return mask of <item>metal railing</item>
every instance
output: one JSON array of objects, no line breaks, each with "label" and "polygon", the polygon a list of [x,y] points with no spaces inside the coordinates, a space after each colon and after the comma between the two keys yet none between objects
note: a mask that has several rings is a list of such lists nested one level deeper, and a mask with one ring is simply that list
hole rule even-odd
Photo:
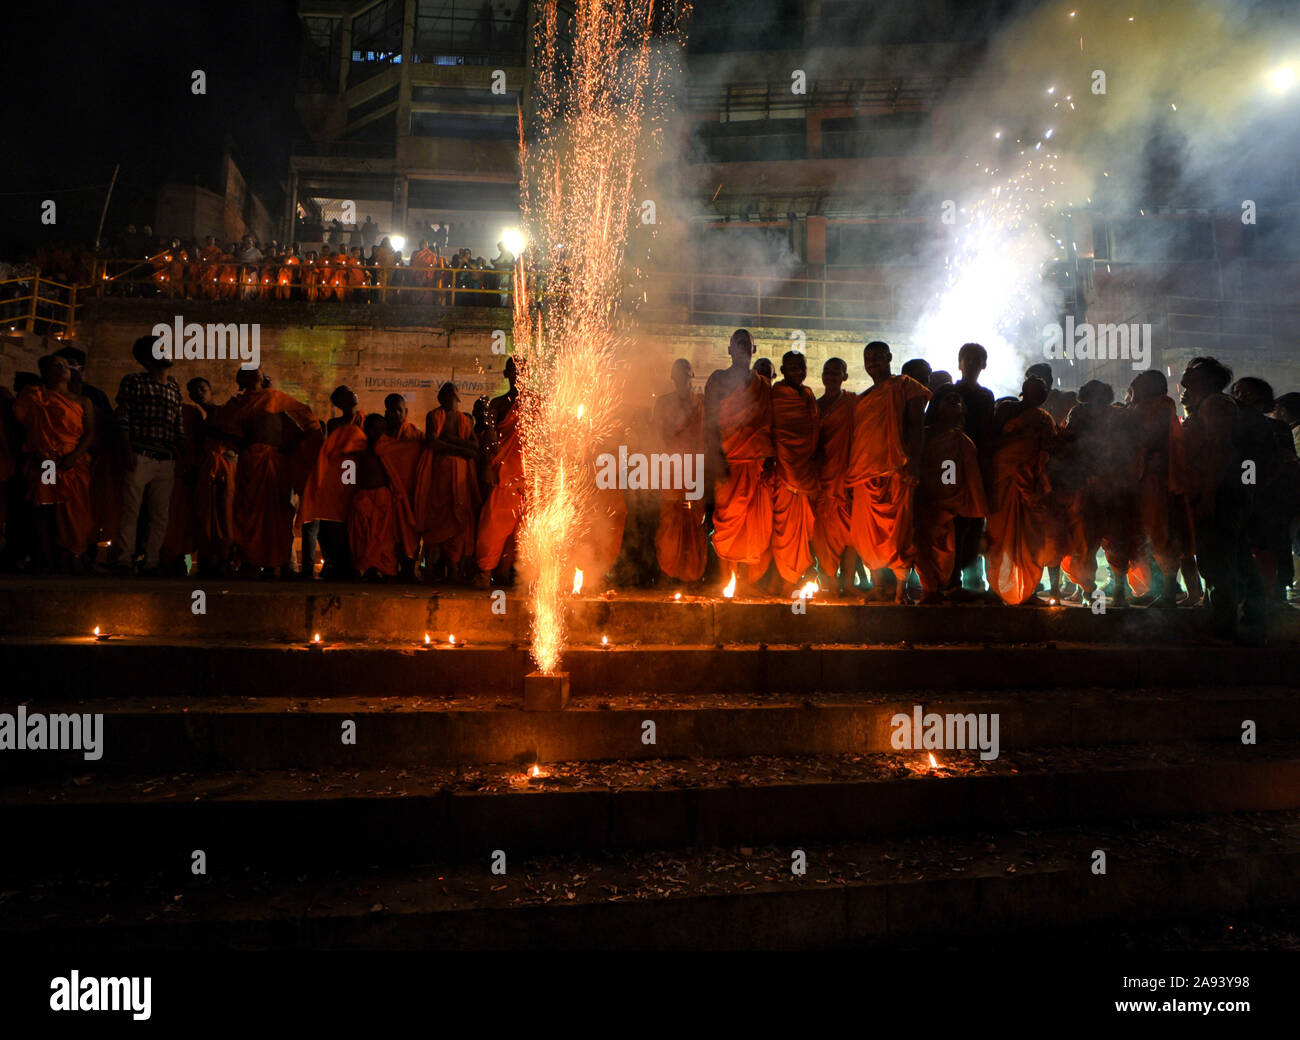
[{"label": "metal railing", "polygon": [[29,333],[60,333],[67,338],[75,337],[79,287],[54,280],[38,273],[23,277],[16,277],[0,282],[0,326],[12,329],[22,328]]},{"label": "metal railing", "polygon": [[448,307],[471,306],[510,306],[512,271],[418,266],[387,267],[302,261],[287,265],[279,260],[245,263],[225,259],[205,260],[163,254],[146,261],[96,260],[90,290],[97,297],[300,303],[376,303]]}]

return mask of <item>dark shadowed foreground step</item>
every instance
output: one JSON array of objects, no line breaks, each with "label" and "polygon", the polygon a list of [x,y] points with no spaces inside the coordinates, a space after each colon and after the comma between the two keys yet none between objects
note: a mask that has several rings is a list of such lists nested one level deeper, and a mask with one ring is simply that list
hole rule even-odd
[{"label": "dark shadowed foreground step", "polygon": [[[923,713],[959,716],[963,742],[974,748],[967,720],[971,714],[996,716],[999,748],[1203,741],[1239,744],[1244,720],[1253,721],[1259,742],[1300,736],[1300,692],[1279,688],[1240,687],[1221,689],[1060,689],[1041,691],[916,691],[903,696],[745,694],[663,697],[609,695],[605,699],[581,698],[565,712],[529,712],[495,694],[449,698],[410,696],[283,697],[138,696],[113,699],[55,698],[38,691],[25,702],[29,714],[105,713],[101,757],[88,762],[81,751],[20,750],[0,753],[0,777],[24,780],[40,776],[253,769],[420,767],[454,764],[889,752],[899,713],[910,723],[918,705]],[[356,743],[343,743],[343,726],[354,722]],[[0,702],[0,712],[16,714],[16,704]]]},{"label": "dark shadowed foreground step", "polygon": [[[288,876],[212,868],[206,877],[194,878],[182,862],[165,872],[39,883],[25,890],[0,892],[0,943],[34,953],[251,948],[298,949],[358,948],[553,951],[560,949],[797,949],[948,942],[1008,941],[1024,927],[1143,927],[1230,912],[1266,918],[1270,910],[1297,906],[1295,878],[1300,870],[1300,812],[1207,817],[1142,825],[1114,824],[938,838],[893,838],[847,844],[801,843],[807,872],[792,874],[795,847],[787,845],[534,857],[507,854],[505,875],[492,875],[487,854],[474,866],[441,862],[391,869],[323,870]],[[1094,873],[1097,851],[1106,853],[1105,874]]]},{"label": "dark shadowed foreground step", "polygon": [[[442,642],[450,635],[481,644],[527,644],[530,620],[529,600],[523,590],[482,591],[402,585],[203,581],[192,578],[169,581],[0,577],[0,633],[61,638],[89,634],[96,625],[118,635],[160,639],[244,639],[306,642],[318,631],[324,640],[420,644],[425,633]],[[790,602],[721,599],[716,588],[707,596],[627,589],[603,596],[565,597],[569,639],[575,646],[597,646],[604,635],[617,646],[648,639],[661,644],[702,645],[769,642],[886,643],[909,639],[918,642],[1176,642],[1207,626],[1207,609],[1114,608],[1100,615],[1085,607],[1043,608],[958,605],[922,608],[864,604],[820,595],[795,612]],[[1285,609],[1274,618],[1271,631],[1276,639],[1300,640],[1300,611]],[[195,592],[202,592],[202,613],[196,613]]]},{"label": "dark shadowed foreground step", "polygon": [[[648,692],[664,694],[715,693],[720,690],[887,693],[916,689],[993,690],[1102,686],[1121,688],[1255,685],[1292,687],[1300,660],[1300,645],[1282,644],[1260,648],[1158,645],[1154,646],[1046,644],[1019,646],[829,646],[811,644],[708,647],[653,646],[566,650],[561,667],[570,673],[574,698],[598,700],[609,694]],[[105,643],[81,639],[0,642],[0,670],[16,689],[62,697],[299,695],[356,694],[447,695],[497,693],[522,698],[523,676],[533,668],[525,650],[473,645],[429,650],[375,645],[328,645],[318,652],[301,645],[164,642],[122,637]]]},{"label": "dark shadowed foreground step", "polygon": [[162,862],[184,865],[196,848],[227,870],[237,867],[307,869],[322,863],[397,863],[436,857],[471,859],[501,848],[517,853],[771,842],[841,841],[882,834],[1044,826],[1081,821],[1300,808],[1300,748],[1290,744],[1237,748],[1143,746],[1067,752],[1023,750],[988,762],[944,753],[940,770],[930,768],[925,754],[743,759],[554,765],[536,782],[520,767],[409,771],[236,773],[110,783],[90,776],[59,784],[11,786],[0,792],[7,829],[22,837],[0,865],[5,877],[31,877],[72,864],[86,872],[155,868]]}]

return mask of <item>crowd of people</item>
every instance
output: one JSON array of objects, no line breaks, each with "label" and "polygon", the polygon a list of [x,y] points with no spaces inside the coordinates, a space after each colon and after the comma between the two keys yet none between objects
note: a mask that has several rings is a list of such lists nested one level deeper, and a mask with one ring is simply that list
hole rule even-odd
[{"label": "crowd of people", "polygon": [[[1260,377],[1237,378],[1215,358],[1194,358],[1181,376],[1182,419],[1159,370],[1139,372],[1118,402],[1112,386],[1093,380],[1074,393],[1057,390],[1049,364],[1031,365],[1018,397],[997,399],[980,381],[988,353],[974,342],[957,351],[958,380],[915,359],[894,372],[890,347],[874,340],[863,351],[867,390],[845,391],[850,367],[839,357],[824,362],[820,397],[808,385],[804,354],[757,360],[750,332],[737,329],[729,345],[731,365],[712,374],[699,394],[688,360],[672,364],[672,388],[631,418],[615,440],[654,459],[704,459],[701,494],[682,484],[600,488],[591,499],[572,561],[596,585],[609,581],[692,586],[734,578],[741,594],[790,597],[809,587],[878,601],[936,603],[991,599],[1013,605],[1070,600],[1086,604],[1209,605],[1221,630],[1261,623],[1292,583],[1292,527],[1300,508],[1300,393],[1279,396]],[[99,566],[121,573],[317,577],[335,579],[451,581],[486,586],[513,581],[516,536],[526,505],[516,366],[506,361],[507,393],[477,400],[467,415],[455,385],[445,382],[422,426],[409,421],[405,398],[390,393],[381,413],[365,415],[350,387],[335,388],[327,422],[256,370],[239,369],[228,401],[203,377],[180,388],[147,335],[133,349],[141,370],[123,378],[114,402],[82,378],[86,355],[71,344],[41,359],[39,373],[18,373],[13,396],[0,395],[0,473],[5,569],[76,572]],[[1110,569],[1109,587],[1099,586],[1099,558]]]},{"label": "crowd of people", "polygon": [[133,295],[153,295],[179,299],[321,302],[415,302],[445,306],[504,306],[515,258],[504,243],[498,243],[498,254],[491,260],[474,256],[467,246],[448,254],[425,238],[407,259],[386,234],[372,241],[369,231],[363,244],[326,240],[319,248],[302,251],[297,243],[291,245],[272,240],[260,243],[253,234],[223,245],[211,234],[204,241],[175,239],[156,245],[139,263],[110,265],[103,272],[103,291]]}]

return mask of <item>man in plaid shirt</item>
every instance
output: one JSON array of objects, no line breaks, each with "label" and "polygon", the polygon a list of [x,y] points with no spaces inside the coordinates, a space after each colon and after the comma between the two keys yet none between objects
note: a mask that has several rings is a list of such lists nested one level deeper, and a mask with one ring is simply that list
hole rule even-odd
[{"label": "man in plaid shirt", "polygon": [[129,571],[137,540],[137,526],[142,500],[146,502],[148,524],[142,574],[157,575],[160,550],[166,533],[177,457],[183,437],[181,392],[177,381],[166,373],[172,361],[154,356],[155,336],[142,336],[134,342],[132,353],[143,370],[122,377],[117,396],[116,416],[126,459],[119,528],[115,556],[118,571]]}]

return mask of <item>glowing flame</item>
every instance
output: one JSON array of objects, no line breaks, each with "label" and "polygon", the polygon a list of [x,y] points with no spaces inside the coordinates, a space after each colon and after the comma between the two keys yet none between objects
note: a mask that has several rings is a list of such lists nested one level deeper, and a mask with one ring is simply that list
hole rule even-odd
[{"label": "glowing flame", "polygon": [[807,599],[812,597],[819,591],[819,587],[816,581],[809,581],[798,590],[797,594],[800,599]]},{"label": "glowing flame", "polygon": [[735,572],[732,572],[730,580],[723,590],[723,596],[726,598],[732,598],[735,592],[737,581]]},{"label": "glowing flame", "polygon": [[99,637],[101,633],[101,630],[99,626],[95,626],[93,630],[93,634],[95,637]]},{"label": "glowing flame", "polygon": [[602,646],[608,646],[609,644],[607,635],[602,635]]},{"label": "glowing flame", "polygon": [[529,776],[535,778],[545,776],[537,764],[534,764],[529,771]]},{"label": "glowing flame", "polygon": [[449,645],[454,646],[456,645],[456,642],[454,634],[450,634],[449,637]]},{"label": "glowing flame", "polygon": [[674,600],[680,602],[682,598],[682,594],[678,591],[674,596]]},{"label": "glowing flame", "polygon": [[929,759],[929,764],[932,769],[936,769],[940,767],[932,752],[927,755]]},{"label": "glowing flame", "polygon": [[[565,578],[589,524],[599,521],[594,452],[622,427],[619,361],[631,352],[631,340],[617,311],[635,274],[625,263],[629,231],[637,222],[642,186],[637,165],[646,152],[644,136],[669,112],[658,39],[652,51],[652,26],[671,36],[680,26],[653,0],[573,0],[571,34],[551,3],[536,32],[533,97],[527,118],[519,116],[521,226],[528,250],[517,258],[514,283],[514,337],[524,477],[524,512],[519,533],[521,564],[530,581],[532,655],[540,671],[552,674],[558,666],[566,639]],[[535,291],[538,278],[545,278],[544,293]],[[573,594],[580,592],[580,575],[575,575]]]},{"label": "glowing flame", "polygon": [[424,642],[426,646],[431,644],[431,636],[426,632],[424,636]]},{"label": "glowing flame", "polygon": [[572,591],[574,595],[580,594],[583,583],[583,572],[579,569],[575,569],[572,588]]},{"label": "glowing flame", "polygon": [[316,644],[320,644],[321,638],[319,633],[314,633],[312,642]]}]

